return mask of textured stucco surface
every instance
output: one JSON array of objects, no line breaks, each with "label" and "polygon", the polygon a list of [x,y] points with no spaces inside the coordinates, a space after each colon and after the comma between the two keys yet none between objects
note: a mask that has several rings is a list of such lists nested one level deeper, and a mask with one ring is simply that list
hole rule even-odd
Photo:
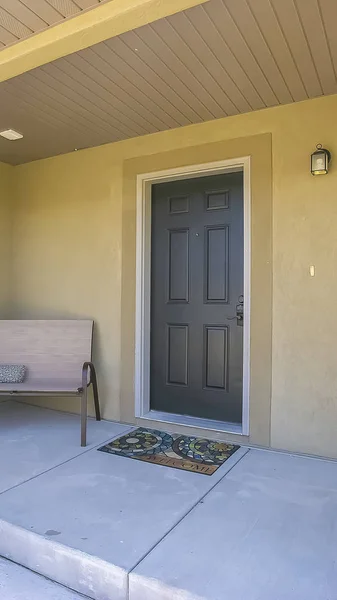
[{"label": "textured stucco surface", "polygon": [[[337,150],[337,132],[336,127],[337,95],[281,107],[273,108],[131,140],[25,165],[15,168],[15,198],[13,241],[13,310],[17,317],[47,318],[88,317],[96,321],[95,359],[98,366],[105,418],[120,418],[121,400],[125,392],[121,374],[121,347],[124,334],[121,322],[123,269],[134,261],[134,249],[123,250],[123,235],[129,227],[129,235],[135,235],[133,222],[128,220],[128,210],[123,210],[123,168],[126,160],[168,152],[172,156],[178,149],[186,153],[185,164],[191,163],[191,147],[269,133],[272,139],[273,279],[273,298],[272,321],[273,332],[271,414],[270,438],[272,447],[332,457],[337,457],[335,426],[337,419],[335,349],[337,334],[337,320],[333,318],[337,288],[336,251],[337,206],[336,199],[337,169],[333,162],[328,177],[313,178],[309,171],[309,158],[317,143],[323,143],[334,154]],[[316,277],[309,277],[309,265],[316,265]],[[77,409],[75,405],[58,403],[58,407]],[[254,162],[251,175],[254,181]]]},{"label": "textured stucco surface", "polygon": [[[250,329],[249,436],[249,443],[270,446],[270,422],[272,315],[272,249],[271,134],[264,134],[188,147],[188,162],[195,165],[216,161],[220,159],[229,160],[248,155],[255,171],[251,181],[251,242],[251,274],[250,297],[251,309]],[[135,328],[135,301],[137,284],[135,276],[135,262],[136,248],[134,232],[137,220],[136,207],[137,174],[161,171],[170,168],[186,166],[186,152],[184,148],[159,153],[155,156],[146,156],[125,161],[123,173],[123,220],[122,253],[123,258],[122,281],[121,325],[123,334],[121,340],[121,415],[123,421],[130,422],[134,417],[134,393],[133,380],[135,348],[134,334]],[[214,432],[206,432],[205,435],[214,435]],[[242,436],[236,436],[240,444]],[[222,438],[224,434],[218,433],[218,437]],[[261,288],[265,292],[261,298]]]},{"label": "textured stucco surface", "polygon": [[12,202],[14,201],[13,192],[13,182],[14,168],[8,165],[0,163],[0,318],[6,318],[10,316],[11,290],[12,250],[12,227],[13,209]]}]

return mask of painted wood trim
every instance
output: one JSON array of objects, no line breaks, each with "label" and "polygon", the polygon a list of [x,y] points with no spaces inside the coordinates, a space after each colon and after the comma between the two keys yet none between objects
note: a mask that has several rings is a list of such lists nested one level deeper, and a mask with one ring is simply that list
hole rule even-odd
[{"label": "painted wood trim", "polygon": [[[136,315],[135,338],[135,418],[147,418],[151,411],[151,419],[156,420],[153,416],[150,405],[150,305],[151,283],[151,187],[154,183],[190,178],[208,174],[217,174],[242,170],[244,174],[244,295],[245,299],[244,312],[243,377],[243,406],[242,429],[234,432],[249,436],[249,404],[250,382],[250,300],[251,256],[251,200],[250,177],[250,156],[201,164],[140,174],[137,176],[136,239]],[[195,419],[194,426],[200,427],[201,419]],[[183,417],[177,424],[185,424]],[[219,423],[219,431],[224,431],[221,423]],[[227,425],[225,431],[233,433]]]}]

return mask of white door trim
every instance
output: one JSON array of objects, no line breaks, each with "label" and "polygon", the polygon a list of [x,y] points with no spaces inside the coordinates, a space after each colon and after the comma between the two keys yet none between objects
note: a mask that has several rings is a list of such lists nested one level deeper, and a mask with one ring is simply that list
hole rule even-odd
[{"label": "white door trim", "polygon": [[[249,401],[250,379],[250,293],[251,271],[251,213],[250,156],[189,166],[150,173],[145,173],[137,175],[136,242],[136,318],[135,341],[135,417],[149,419],[153,421],[167,422],[245,435],[249,435]],[[235,171],[242,170],[244,175],[244,327],[243,354],[243,407],[242,428],[236,424],[225,423],[180,415],[173,415],[156,411],[150,410],[150,324],[151,270],[151,186],[156,183]]]}]

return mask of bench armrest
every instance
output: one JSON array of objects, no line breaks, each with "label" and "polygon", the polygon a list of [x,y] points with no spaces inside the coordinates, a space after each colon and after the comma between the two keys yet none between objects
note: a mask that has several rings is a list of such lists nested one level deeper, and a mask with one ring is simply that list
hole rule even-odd
[{"label": "bench armrest", "polygon": [[[82,369],[82,387],[78,389],[79,392],[82,396],[82,401],[84,398],[85,406],[87,401],[87,389],[91,384],[93,387],[93,392],[96,420],[101,420],[98,392],[97,380],[95,368],[92,362],[84,362]],[[85,436],[82,439],[82,446],[85,445]],[[86,418],[86,409],[85,407],[85,420]],[[84,414],[83,419],[84,421]],[[84,424],[83,429],[84,431]]]},{"label": "bench armrest", "polygon": [[[84,388],[89,386],[96,381],[96,375],[95,368],[92,362],[84,362],[82,369],[82,388],[84,391]],[[88,371],[89,373],[89,379],[88,376]]]}]

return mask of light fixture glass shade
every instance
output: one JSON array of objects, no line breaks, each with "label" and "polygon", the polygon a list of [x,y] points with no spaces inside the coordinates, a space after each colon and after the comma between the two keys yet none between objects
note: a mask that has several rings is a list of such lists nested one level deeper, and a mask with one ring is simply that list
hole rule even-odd
[{"label": "light fixture glass shade", "polygon": [[320,175],[327,174],[329,167],[329,163],[331,156],[329,151],[323,148],[321,144],[317,144],[317,149],[311,156],[311,171],[312,175]]},{"label": "light fixture glass shade", "polygon": [[0,136],[8,140],[13,141],[24,138],[22,137],[24,136],[20,133],[12,129],[8,129],[0,132]]}]

